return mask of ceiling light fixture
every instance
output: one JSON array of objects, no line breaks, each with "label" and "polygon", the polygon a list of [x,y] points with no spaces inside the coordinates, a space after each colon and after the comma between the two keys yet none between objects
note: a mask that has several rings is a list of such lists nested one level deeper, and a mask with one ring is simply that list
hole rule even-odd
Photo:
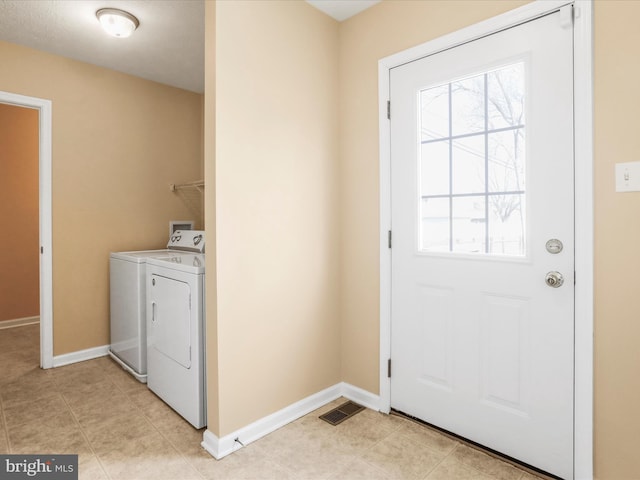
[{"label": "ceiling light fixture", "polygon": [[100,22],[104,30],[109,34],[115,37],[122,38],[129,37],[135,30],[139,26],[139,22],[137,18],[128,12],[122,10],[111,8],[104,8],[96,11],[96,16]]}]

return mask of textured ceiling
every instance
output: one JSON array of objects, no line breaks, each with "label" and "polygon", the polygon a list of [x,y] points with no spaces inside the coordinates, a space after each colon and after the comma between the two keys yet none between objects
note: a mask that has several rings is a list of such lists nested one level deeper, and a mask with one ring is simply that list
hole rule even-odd
[{"label": "textured ceiling", "polygon": [[[11,42],[130,74],[161,83],[200,93],[204,91],[204,0],[0,0],[0,40]],[[125,10],[137,17],[141,24],[131,37],[124,39],[111,37],[105,34],[95,16],[97,10],[108,7]],[[339,21],[343,20],[379,2],[381,0],[307,0],[310,4]]]},{"label": "textured ceiling", "polygon": [[[97,65],[202,94],[204,87],[204,0],[0,0],[0,39]],[[131,37],[124,39],[111,37],[105,34],[95,16],[97,10],[105,7],[122,9],[136,16],[141,24]]]}]

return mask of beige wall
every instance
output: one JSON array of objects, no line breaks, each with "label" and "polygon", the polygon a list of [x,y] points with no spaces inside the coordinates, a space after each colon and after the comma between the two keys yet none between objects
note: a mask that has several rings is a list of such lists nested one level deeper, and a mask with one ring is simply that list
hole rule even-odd
[{"label": "beige wall", "polygon": [[[340,381],[340,328],[338,304],[337,139],[337,23],[304,2],[258,1],[217,2],[215,17],[215,59],[208,50],[206,62],[215,62],[216,158],[217,301],[218,405],[208,404],[219,412],[218,434],[222,436]],[[213,159],[207,156],[207,170]]]},{"label": "beige wall", "polygon": [[2,184],[0,191],[0,218],[2,222],[0,229],[0,298],[0,321],[39,316],[39,234],[38,131],[38,111],[0,103],[0,177]]},{"label": "beige wall", "polygon": [[603,480],[640,478],[638,451],[640,444],[640,374],[640,349],[638,343],[640,336],[640,256],[637,251],[640,244],[640,193],[615,193],[614,164],[618,162],[640,161],[640,142],[638,114],[640,110],[640,92],[638,88],[640,77],[640,30],[636,22],[640,15],[640,2],[606,0],[595,3],[595,157],[596,225],[595,248],[595,462],[596,477]]},{"label": "beige wall", "polygon": [[53,130],[52,151],[54,356],[109,343],[109,316],[108,260],[109,252],[164,247],[168,234],[168,221],[191,219],[202,213],[189,210],[182,199],[168,190],[168,184],[196,180],[202,177],[202,96],[116,72],[0,41],[0,90],[52,100]]}]

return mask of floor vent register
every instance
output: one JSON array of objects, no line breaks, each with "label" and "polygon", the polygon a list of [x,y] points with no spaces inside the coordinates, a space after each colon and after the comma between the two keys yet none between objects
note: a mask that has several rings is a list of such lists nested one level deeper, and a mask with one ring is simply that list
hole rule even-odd
[{"label": "floor vent register", "polygon": [[334,426],[339,424],[361,411],[365,409],[365,407],[351,401],[349,401],[336,408],[318,417]]}]

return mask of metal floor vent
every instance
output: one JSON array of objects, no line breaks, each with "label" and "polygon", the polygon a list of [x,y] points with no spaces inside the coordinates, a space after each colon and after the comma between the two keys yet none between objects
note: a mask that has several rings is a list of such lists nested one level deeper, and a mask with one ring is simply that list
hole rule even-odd
[{"label": "metal floor vent", "polygon": [[320,416],[319,418],[335,426],[341,423],[347,419],[353,416],[366,408],[351,401],[349,401],[336,408]]}]

